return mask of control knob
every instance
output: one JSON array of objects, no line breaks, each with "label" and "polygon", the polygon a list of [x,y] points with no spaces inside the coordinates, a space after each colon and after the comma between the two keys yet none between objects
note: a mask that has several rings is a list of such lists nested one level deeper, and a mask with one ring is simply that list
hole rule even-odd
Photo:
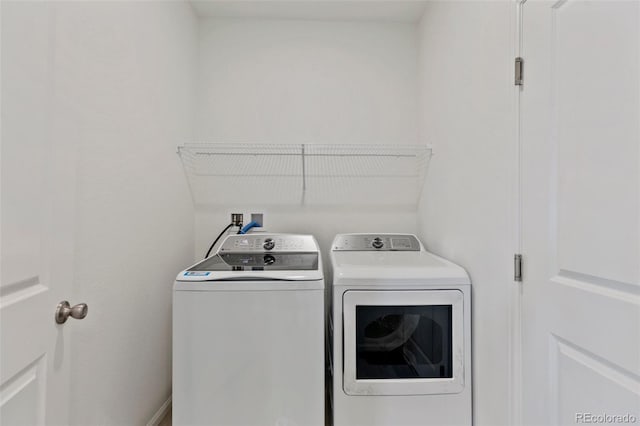
[{"label": "control knob", "polygon": [[266,250],[271,250],[275,247],[275,243],[273,239],[272,238],[268,238],[264,240],[263,248]]},{"label": "control knob", "polygon": [[270,254],[268,254],[264,256],[263,261],[265,266],[268,266],[274,264],[276,260],[274,256]]},{"label": "control knob", "polygon": [[375,237],[372,243],[373,248],[379,249],[383,247],[385,245],[380,237]]}]

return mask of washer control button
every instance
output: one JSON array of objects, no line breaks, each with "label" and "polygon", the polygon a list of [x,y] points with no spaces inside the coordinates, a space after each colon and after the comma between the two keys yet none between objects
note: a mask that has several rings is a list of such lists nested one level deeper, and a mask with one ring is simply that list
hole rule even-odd
[{"label": "washer control button", "polygon": [[274,256],[270,254],[268,254],[264,256],[263,261],[264,265],[266,266],[274,264],[276,260]]},{"label": "washer control button", "polygon": [[385,245],[380,237],[375,237],[372,243],[373,248],[379,249],[383,247]]},{"label": "washer control button", "polygon": [[272,238],[268,238],[264,240],[263,248],[266,250],[271,250],[275,247],[275,243],[273,239]]}]

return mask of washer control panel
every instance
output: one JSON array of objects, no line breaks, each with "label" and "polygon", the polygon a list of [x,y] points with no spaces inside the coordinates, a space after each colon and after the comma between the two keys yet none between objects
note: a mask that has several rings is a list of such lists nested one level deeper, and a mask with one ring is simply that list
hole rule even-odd
[{"label": "washer control panel", "polygon": [[318,252],[318,247],[313,237],[309,235],[271,234],[261,235],[245,234],[243,235],[231,235],[226,238],[218,251],[219,253],[243,252]]},{"label": "washer control panel", "polygon": [[332,247],[332,251],[420,251],[420,244],[418,240],[414,235],[408,234],[343,234],[337,236]]}]

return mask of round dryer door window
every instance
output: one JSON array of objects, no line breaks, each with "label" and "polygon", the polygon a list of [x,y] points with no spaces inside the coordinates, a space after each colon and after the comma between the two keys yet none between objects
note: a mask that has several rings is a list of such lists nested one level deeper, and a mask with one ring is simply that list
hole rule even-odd
[{"label": "round dryer door window", "polygon": [[400,395],[446,393],[457,393],[463,389],[463,293],[457,290],[425,290],[421,291],[346,291],[343,298],[344,322],[344,390],[348,395]]},{"label": "round dryer door window", "polygon": [[399,379],[452,378],[452,305],[394,306],[356,306],[356,379]]}]

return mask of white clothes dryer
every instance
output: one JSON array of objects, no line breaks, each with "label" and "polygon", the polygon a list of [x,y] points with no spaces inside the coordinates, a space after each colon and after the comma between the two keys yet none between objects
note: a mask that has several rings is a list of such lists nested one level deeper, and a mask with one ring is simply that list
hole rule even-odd
[{"label": "white clothes dryer", "polygon": [[271,234],[227,236],[216,254],[179,273],[174,284],[173,315],[173,425],[263,426],[267,425],[324,426],[324,281],[321,257],[316,240],[309,235]]},{"label": "white clothes dryer", "polygon": [[413,234],[342,234],[335,237],[331,251],[333,275],[332,302],[329,330],[333,347],[331,351],[332,389],[331,401],[334,426],[413,426],[472,425],[471,328],[471,281],[463,268],[428,252]]}]

